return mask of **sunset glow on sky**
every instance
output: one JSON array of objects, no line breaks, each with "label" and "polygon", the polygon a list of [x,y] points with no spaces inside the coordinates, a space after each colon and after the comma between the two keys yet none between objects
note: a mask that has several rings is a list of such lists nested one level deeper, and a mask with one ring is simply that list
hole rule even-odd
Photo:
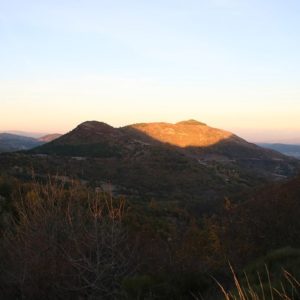
[{"label": "sunset glow on sky", "polygon": [[27,1],[0,1],[0,131],[11,130],[65,133],[85,120],[98,120],[117,126],[140,122],[152,122],[157,121],[174,122],[193,118],[217,127],[232,131],[252,141],[269,141],[300,140],[300,1],[258,0],[200,0],[108,1],[97,0]]}]

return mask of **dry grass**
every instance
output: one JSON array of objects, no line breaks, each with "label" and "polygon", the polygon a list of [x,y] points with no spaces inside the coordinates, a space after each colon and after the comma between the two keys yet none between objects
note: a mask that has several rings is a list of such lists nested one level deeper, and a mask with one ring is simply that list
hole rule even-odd
[{"label": "dry grass", "polygon": [[[250,282],[246,273],[244,273],[243,278],[239,278],[231,265],[230,264],[230,269],[233,277],[234,283],[234,288],[228,291],[217,281],[216,282],[220,289],[225,300],[291,300],[296,300],[300,299],[300,284],[298,280],[291,274],[287,270],[282,270],[283,274],[283,279],[280,283],[280,287],[275,286],[271,279],[271,275],[266,265],[265,270],[267,278],[267,284],[263,283],[261,278],[261,274],[257,273],[257,278],[259,282],[259,286],[255,285]],[[247,284],[241,283],[243,282]]]},{"label": "dry grass", "polygon": [[113,199],[111,195],[86,188],[75,182],[68,182],[68,184],[49,178],[47,184],[33,183],[27,191],[20,192],[15,205],[15,213],[1,240],[0,254],[2,259],[3,271],[0,275],[0,299],[3,288],[3,299],[25,298],[29,299],[59,297],[63,298],[73,293],[83,297],[90,296],[112,298],[119,296],[120,287],[123,277],[131,273],[134,253],[133,249],[129,247],[127,232],[123,225],[125,202],[121,199]]}]

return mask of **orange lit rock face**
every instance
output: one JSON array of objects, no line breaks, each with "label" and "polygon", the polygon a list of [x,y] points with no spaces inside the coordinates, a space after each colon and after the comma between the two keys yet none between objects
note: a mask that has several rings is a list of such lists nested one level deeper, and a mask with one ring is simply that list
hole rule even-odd
[{"label": "orange lit rock face", "polygon": [[158,123],[138,124],[132,125],[132,127],[146,134],[154,139],[158,140],[162,142],[167,143],[181,147],[187,147],[191,146],[200,147],[205,147],[213,145],[223,140],[235,137],[229,132],[209,127],[202,123],[195,121],[186,121],[174,124],[164,123]]}]

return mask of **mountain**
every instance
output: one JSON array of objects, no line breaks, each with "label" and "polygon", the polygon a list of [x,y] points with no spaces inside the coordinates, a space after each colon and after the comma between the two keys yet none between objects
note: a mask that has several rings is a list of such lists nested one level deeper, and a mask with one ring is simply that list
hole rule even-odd
[{"label": "mountain", "polygon": [[29,166],[34,168],[38,174],[61,174],[68,178],[78,178],[93,185],[102,187],[110,185],[112,190],[116,193],[128,196],[143,197],[143,199],[190,199],[190,204],[193,199],[212,202],[226,195],[233,195],[274,180],[279,180],[293,176],[299,172],[300,164],[298,160],[285,156],[277,152],[254,145],[229,132],[210,127],[200,122],[190,120],[174,124],[164,123],[149,123],[135,124],[119,128],[115,128],[107,124],[95,121],[84,122],[68,133],[51,142],[47,143],[29,151],[18,158],[14,156],[0,162],[4,166],[10,161],[15,166],[21,165],[23,172]]},{"label": "mountain", "polygon": [[203,123],[193,120],[189,120],[176,123],[177,124],[161,123],[135,124],[127,127],[128,130],[133,129],[137,132],[140,132],[155,140],[172,145],[185,150],[186,153],[192,153],[198,158],[206,160],[224,161],[229,160],[261,160],[265,159],[278,160],[285,160],[285,157],[276,152],[263,149],[254,144],[249,143],[243,139],[230,132],[210,127]]},{"label": "mountain", "polygon": [[0,133],[0,152],[9,152],[23,150],[27,150],[38,146],[42,143],[36,139],[29,137],[21,136],[13,134],[7,133]]},{"label": "mountain", "polygon": [[259,145],[259,146],[277,151],[285,155],[293,157],[300,159],[300,146],[299,144],[295,145],[290,144],[272,143],[262,143],[257,145]]},{"label": "mountain", "polygon": [[50,134],[39,138],[35,138],[27,136],[8,133],[0,133],[0,152],[10,152],[28,150],[36,147],[51,141],[61,136],[60,134]]},{"label": "mountain", "polygon": [[112,127],[104,123],[93,121],[82,123],[70,132],[32,151],[35,153],[70,156],[102,157],[114,156],[122,147],[124,142],[125,142],[123,133],[119,130]]},{"label": "mountain", "polygon": [[61,136],[63,135],[59,134],[49,134],[44,136],[43,136],[37,139],[41,142],[46,143],[47,143],[52,141],[60,137]]},{"label": "mountain", "polygon": [[28,132],[16,130],[7,130],[5,131],[0,131],[0,133],[7,133],[15,135],[29,137],[37,139],[45,135],[46,135],[46,133],[36,132]]},{"label": "mountain", "polygon": [[285,173],[293,172],[293,159],[287,157],[275,151],[263,148],[248,142],[230,132],[210,127],[203,123],[193,120],[187,120],[175,124],[165,123],[147,123],[135,124],[119,128],[114,128],[107,124],[95,121],[85,122],[81,124],[69,133],[64,135],[52,142],[44,145],[34,150],[35,153],[50,154],[72,156],[103,157],[114,157],[118,156],[125,157],[129,156],[138,151],[146,152],[154,147],[158,147],[166,151],[166,149],[179,153],[185,157],[192,158],[199,163],[206,164],[213,162],[239,164],[251,169],[260,169],[261,172],[271,172],[275,175],[285,175]]}]

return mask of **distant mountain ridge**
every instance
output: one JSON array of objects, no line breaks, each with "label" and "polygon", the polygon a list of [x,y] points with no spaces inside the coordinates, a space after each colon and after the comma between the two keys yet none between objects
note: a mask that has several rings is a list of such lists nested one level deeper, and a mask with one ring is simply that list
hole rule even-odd
[{"label": "distant mountain ridge", "polygon": [[39,138],[39,139],[31,137],[20,135],[13,134],[9,133],[0,133],[0,152],[10,152],[28,150],[36,147],[45,143],[45,142],[54,140],[54,139],[59,137],[61,135],[48,135],[44,137]]},{"label": "distant mountain ridge", "polygon": [[41,137],[46,135],[46,133],[36,132],[30,132],[18,130],[5,130],[3,131],[4,130],[0,131],[0,133],[5,133],[21,136],[33,138],[37,139]]},{"label": "distant mountain ridge", "polygon": [[22,136],[6,133],[0,133],[0,152],[9,152],[23,150],[27,150],[38,146],[42,144],[41,142],[40,142],[36,139],[28,137]]},{"label": "distant mountain ridge", "polygon": [[300,144],[296,144],[294,145],[290,144],[274,143],[259,143],[258,145],[265,148],[274,150],[279,152],[285,155],[293,157],[300,159]]}]

